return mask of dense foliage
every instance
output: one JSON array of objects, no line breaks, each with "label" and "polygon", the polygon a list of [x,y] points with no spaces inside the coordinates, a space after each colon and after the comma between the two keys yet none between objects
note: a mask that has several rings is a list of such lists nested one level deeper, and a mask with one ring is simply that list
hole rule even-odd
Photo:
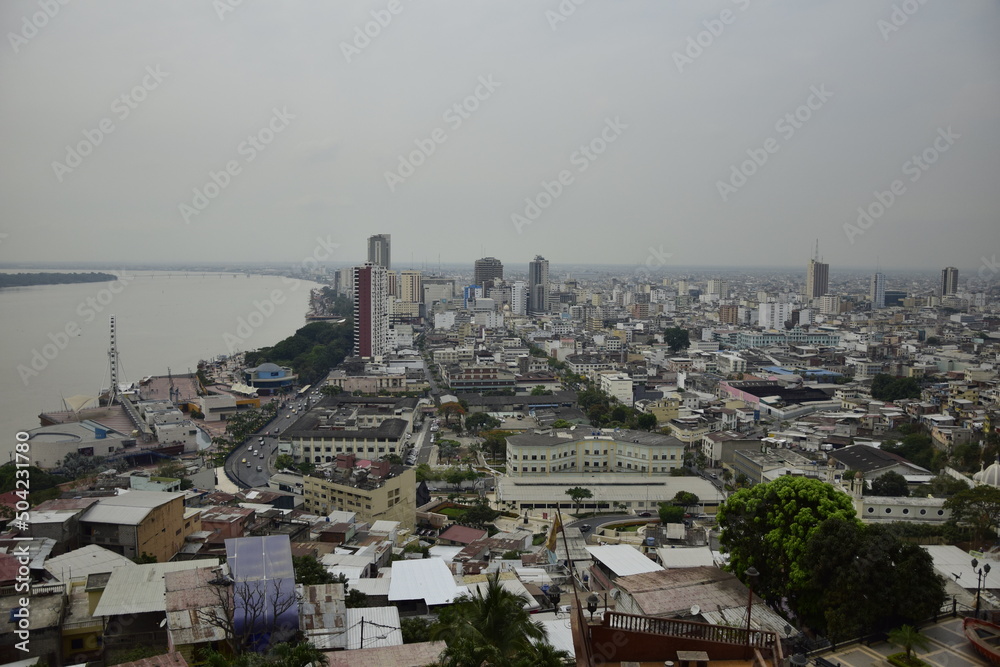
[{"label": "dense foliage", "polygon": [[7,287],[17,287],[30,286],[101,282],[108,282],[118,280],[117,276],[111,274],[94,272],[84,273],[62,273],[41,272],[35,273],[0,274],[0,288]]},{"label": "dense foliage", "polygon": [[857,520],[834,517],[822,522],[809,540],[805,554],[808,579],[789,601],[795,612],[808,625],[836,641],[878,630],[887,630],[903,622],[919,622],[931,616],[945,599],[944,582],[934,569],[932,560],[927,551],[917,545],[902,541],[892,526],[864,524]]},{"label": "dense foliage", "polygon": [[879,400],[892,401],[900,399],[913,399],[920,398],[921,392],[920,386],[916,379],[908,377],[898,377],[886,374],[876,374],[872,381],[871,390],[872,397]]},{"label": "dense foliage", "polygon": [[871,487],[866,495],[874,496],[897,497],[908,497],[910,494],[909,488],[905,478],[897,472],[889,471],[871,481]]},{"label": "dense foliage", "polygon": [[729,569],[742,579],[746,570],[753,566],[760,574],[754,585],[754,591],[770,603],[778,603],[784,598],[793,598],[808,582],[810,574],[806,553],[809,540],[824,520],[834,517],[853,520],[855,513],[850,497],[822,481],[801,477],[783,476],[774,481],[739,490],[730,496],[718,511],[717,518],[721,530],[720,543],[730,556]]},{"label": "dense foliage", "polygon": [[301,328],[292,336],[281,341],[273,346],[246,353],[246,362],[248,366],[255,366],[268,361],[282,366],[290,366],[299,377],[300,384],[312,384],[323,378],[329,370],[340,364],[353,350],[353,323],[349,321],[343,324],[334,324],[327,322],[313,322]]}]

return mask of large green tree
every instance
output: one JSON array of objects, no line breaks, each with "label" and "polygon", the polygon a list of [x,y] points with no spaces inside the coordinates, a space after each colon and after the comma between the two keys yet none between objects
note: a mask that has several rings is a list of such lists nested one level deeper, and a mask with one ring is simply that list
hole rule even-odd
[{"label": "large green tree", "polygon": [[498,428],[503,423],[499,420],[484,412],[479,412],[468,415],[465,420],[465,428],[469,433],[477,434],[485,430],[489,430]]},{"label": "large green tree", "polygon": [[690,345],[689,334],[688,330],[678,327],[668,328],[664,330],[664,341],[668,346],[671,353],[677,353],[689,347]]},{"label": "large green tree", "polygon": [[872,379],[871,390],[872,397],[879,400],[892,401],[904,398],[919,398],[921,394],[920,386],[916,379],[912,378],[897,377],[885,374],[878,374]]},{"label": "large green tree", "polygon": [[770,602],[775,603],[798,592],[809,579],[809,567],[805,557],[808,541],[824,520],[833,517],[852,519],[855,515],[851,499],[848,495],[821,481],[802,477],[784,476],[774,481],[742,489],[731,495],[718,511],[717,520],[721,529],[720,544],[730,555],[729,569],[742,579],[746,570],[752,566],[760,573],[753,590]]},{"label": "large green tree", "polygon": [[953,520],[959,523],[964,523],[972,527],[974,539],[978,544],[993,536],[1000,521],[1000,489],[987,485],[982,485],[960,491],[946,500],[943,508],[951,510]]},{"label": "large green tree", "polygon": [[580,504],[581,500],[592,498],[592,492],[588,489],[581,487],[573,487],[565,490],[565,492],[571,499],[574,503],[576,508],[576,512],[579,512]]},{"label": "large green tree", "polygon": [[553,664],[545,657],[551,652],[544,648],[547,644],[547,634],[543,625],[533,619],[523,607],[526,600],[504,588],[499,580],[499,575],[495,573],[487,576],[486,586],[472,595],[462,596],[440,613],[438,622],[431,628],[431,639],[444,639],[448,645],[437,663],[443,667],[480,667],[485,664],[494,667],[518,667],[522,665]]},{"label": "large green tree", "polygon": [[871,487],[868,495],[876,496],[895,497],[908,497],[910,494],[908,485],[905,478],[897,472],[889,471],[874,479],[871,483]]},{"label": "large green tree", "polygon": [[917,622],[932,615],[945,598],[944,582],[934,569],[931,556],[919,546],[903,542],[892,526],[866,525],[855,519],[834,517],[823,521],[808,542],[805,558],[809,574],[808,581],[787,600],[797,615],[810,627],[837,641],[877,630],[886,630],[902,622]]},{"label": "large green tree", "polygon": [[293,556],[293,569],[295,577],[295,583],[305,585],[315,585],[333,583],[334,577],[313,555],[304,555],[302,556]]}]

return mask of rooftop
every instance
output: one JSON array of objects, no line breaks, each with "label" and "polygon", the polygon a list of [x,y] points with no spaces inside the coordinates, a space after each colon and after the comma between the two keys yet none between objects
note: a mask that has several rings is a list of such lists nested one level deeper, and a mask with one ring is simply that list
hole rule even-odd
[{"label": "rooftop", "polygon": [[130,568],[120,568],[114,571],[94,612],[94,616],[110,616],[151,612],[166,612],[166,590],[165,577],[166,573],[208,567],[218,567],[219,559],[205,559],[201,560],[136,565]]}]

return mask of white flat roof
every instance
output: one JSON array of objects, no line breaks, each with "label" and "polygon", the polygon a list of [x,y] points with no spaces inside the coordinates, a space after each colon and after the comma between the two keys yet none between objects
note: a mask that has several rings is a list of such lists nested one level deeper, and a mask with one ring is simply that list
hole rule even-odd
[{"label": "white flat roof", "polygon": [[587,547],[587,551],[597,560],[607,567],[618,577],[663,570],[664,568],[644,555],[638,550],[628,545],[607,545],[605,546]]},{"label": "white flat roof", "polygon": [[656,552],[663,566],[668,569],[673,568],[685,568],[703,566],[715,566],[715,561],[708,545],[703,547],[673,548],[666,547],[657,549]]},{"label": "white flat roof", "polygon": [[457,586],[453,576],[444,561],[438,558],[395,561],[392,565],[392,576],[389,591],[389,602],[423,599],[428,606],[448,604],[460,595],[466,593],[465,589]]},{"label": "white flat roof", "polygon": [[45,569],[61,582],[67,582],[73,579],[85,578],[90,574],[108,572],[112,572],[116,569],[134,567],[135,563],[124,556],[97,545],[88,545],[83,547],[46,560]]},{"label": "white flat roof", "polygon": [[[351,608],[346,609],[347,638],[346,649],[375,648],[389,646],[398,646],[403,644],[398,610],[395,606],[381,607]],[[361,623],[362,618],[369,626],[365,628],[363,644]]]}]

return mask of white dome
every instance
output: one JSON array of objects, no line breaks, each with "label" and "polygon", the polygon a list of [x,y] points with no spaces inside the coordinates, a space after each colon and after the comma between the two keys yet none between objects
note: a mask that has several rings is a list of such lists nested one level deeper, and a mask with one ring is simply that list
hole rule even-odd
[{"label": "white dome", "polygon": [[974,481],[981,484],[986,484],[1000,489],[1000,462],[994,462],[993,464],[977,473],[973,477]]}]

